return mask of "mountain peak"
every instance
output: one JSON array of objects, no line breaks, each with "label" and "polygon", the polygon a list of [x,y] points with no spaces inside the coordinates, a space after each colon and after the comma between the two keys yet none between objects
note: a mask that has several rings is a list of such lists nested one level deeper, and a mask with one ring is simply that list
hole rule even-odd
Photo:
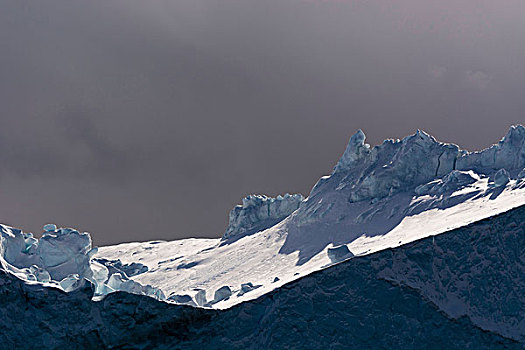
[{"label": "mountain peak", "polygon": [[514,125],[500,142],[480,152],[461,151],[455,144],[442,143],[421,129],[401,140],[387,140],[373,148],[365,143],[366,136],[360,129],[354,133],[332,174],[321,179],[306,199],[298,194],[273,197],[250,195],[231,211],[228,228],[221,239],[191,239],[169,242],[126,243],[92,250],[89,236],[70,229],[57,229],[55,225],[46,225],[41,240],[7,226],[0,226],[0,269],[12,274],[28,283],[49,285],[69,292],[79,289],[87,281],[93,285],[95,299],[116,291],[122,291],[149,296],[165,301],[225,309],[237,303],[258,297],[296,279],[346,259],[357,258],[445,232],[504,212],[525,204],[525,127]]},{"label": "mountain peak", "polygon": [[[516,177],[525,168],[525,128],[521,125],[516,125],[511,127],[506,135],[499,143],[479,152],[470,152],[461,150],[456,144],[438,142],[434,137],[422,130],[418,129],[415,134],[407,136],[401,140],[387,140],[380,145],[372,147],[364,143],[365,135],[360,129],[352,136],[344,153],[336,165],[332,175],[338,189],[347,188],[351,202],[375,198],[381,198],[402,191],[411,190],[420,185],[447,175],[454,170],[471,171],[488,176],[493,176],[499,169],[505,169],[512,177]],[[314,189],[312,193],[319,189],[320,182]],[[326,177],[321,183],[327,183]]]},{"label": "mountain peak", "polygon": [[359,160],[364,156],[368,154],[370,149],[370,145],[364,143],[366,136],[362,130],[359,129],[351,136],[346,149],[344,153],[338,162],[335,167],[334,172],[340,172],[349,170],[355,162]]}]

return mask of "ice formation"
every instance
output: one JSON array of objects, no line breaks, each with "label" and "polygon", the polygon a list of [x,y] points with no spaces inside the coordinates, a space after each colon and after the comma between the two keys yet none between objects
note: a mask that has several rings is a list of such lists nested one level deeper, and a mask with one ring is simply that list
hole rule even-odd
[{"label": "ice formation", "polygon": [[299,207],[304,198],[301,194],[295,194],[291,195],[287,193],[283,196],[280,195],[275,198],[262,195],[250,195],[242,199],[242,205],[238,205],[233,208],[229,215],[229,224],[223,236],[223,240],[228,242],[244,236],[249,235],[273,226],[288,216]]},{"label": "ice formation", "polygon": [[348,147],[335,168],[333,174],[341,177],[340,188],[349,187],[350,193],[349,200],[355,202],[375,198],[380,198],[413,188],[418,185],[447,174],[455,168],[456,157],[460,149],[455,145],[439,143],[433,137],[422,131],[418,130],[416,134],[400,140],[386,140],[382,145],[371,148],[363,143],[365,139],[363,133],[360,129],[350,140]]},{"label": "ice formation", "polygon": [[94,297],[100,297],[116,291],[124,291],[136,294],[151,296],[160,300],[165,299],[163,292],[159,289],[130,280],[129,277],[143,272],[148,268],[139,263],[123,265],[118,261],[108,261],[104,259],[92,260],[93,256],[97,253],[98,248],[92,248],[90,235],[86,232],[82,233],[70,228],[58,228],[53,224],[45,224],[42,236],[39,241],[30,233],[25,233],[20,230],[4,225],[0,225],[0,261],[4,270],[9,271],[25,281],[38,283],[55,287],[67,292],[71,292],[83,287],[86,280],[94,285]]},{"label": "ice formation", "polygon": [[201,289],[198,289],[196,294],[195,295],[195,302],[198,304],[196,305],[202,306],[207,304],[206,295],[206,291]]},{"label": "ice formation", "polygon": [[440,195],[453,192],[472,184],[480,180],[480,177],[472,171],[465,171],[453,170],[447,175],[441,179],[434,180],[428,183],[419,186],[415,188],[415,193],[420,196],[423,195]]},{"label": "ice formation", "polygon": [[91,240],[89,234],[79,232],[73,229],[65,228],[56,229],[55,225],[46,225],[45,230],[40,240],[34,238],[31,233],[25,233],[20,230],[4,225],[0,225],[0,260],[4,269],[10,271],[25,280],[52,284],[66,291],[70,291],[81,287],[85,278],[91,276],[90,260],[97,250],[91,248]]},{"label": "ice formation", "polygon": [[[208,308],[227,309],[234,305],[258,298],[315,272],[348,260],[358,261],[366,256],[386,250],[395,251],[403,245],[454,230],[525,205],[525,127],[515,125],[498,144],[479,152],[465,152],[455,145],[438,142],[422,130],[401,140],[388,140],[373,148],[365,143],[365,134],[360,130],[351,137],[348,146],[331,174],[320,179],[306,199],[300,194],[271,197],[260,195],[248,196],[230,212],[228,227],[221,239],[188,239],[170,242],[129,243],[94,249],[88,234],[47,224],[40,240],[11,227],[1,225],[0,256],[2,269],[19,278],[28,285],[51,286],[72,294],[91,283],[95,301],[117,291],[149,296],[162,301]],[[439,297],[425,295],[441,306]],[[490,320],[499,327],[499,320]],[[454,306],[442,306],[450,311]]]},{"label": "ice formation", "polygon": [[214,295],[214,299],[212,302],[212,303],[216,303],[220,301],[224,300],[228,298],[232,295],[232,292],[229,286],[224,286],[215,291]]},{"label": "ice formation", "polygon": [[341,245],[336,247],[330,248],[327,249],[327,254],[333,264],[334,263],[339,262],[345,259],[352,257],[353,255],[350,251],[346,245]]},{"label": "ice formation", "polygon": [[150,285],[143,285],[133,280],[129,279],[125,276],[120,273],[111,274],[107,281],[97,281],[97,290],[99,285],[102,285],[102,289],[105,292],[101,295],[105,295],[115,291],[122,291],[134,294],[150,296],[155,298],[159,300],[165,300],[166,298],[164,294],[161,290]]},{"label": "ice formation", "polygon": [[128,264],[123,264],[119,259],[115,260],[111,260],[100,258],[95,259],[95,261],[104,266],[111,271],[111,274],[115,273],[119,273],[124,276],[128,278],[129,277],[135,276],[148,271],[148,267],[142,264],[137,262],[133,262]]},{"label": "ice formation", "polygon": [[466,171],[472,171],[478,174],[491,175],[502,169],[511,177],[515,177],[525,168],[525,127],[519,125],[511,127],[506,136],[497,144],[480,152],[469,152],[461,150],[456,145],[438,142],[434,138],[423,131],[419,130],[415,134],[400,140],[385,140],[382,145],[371,147],[364,143],[366,137],[360,129],[351,137],[347,149],[337,164],[331,177],[322,179],[314,189],[311,195],[322,190],[322,185],[328,179],[339,181],[338,190],[348,188],[349,194],[349,201],[354,202],[375,198],[380,199],[401,192],[411,190],[418,186],[443,177],[455,170]]},{"label": "ice formation", "polygon": [[497,171],[494,176],[494,185],[497,187],[501,187],[507,185],[507,184],[510,180],[510,176],[506,169],[501,169]]},{"label": "ice formation", "polygon": [[261,287],[261,285],[254,285],[250,282],[245,283],[241,284],[241,289],[238,294],[238,296],[241,296],[257,288]]},{"label": "ice formation", "polygon": [[347,147],[345,151],[339,160],[335,167],[334,172],[342,172],[350,170],[361,159],[367,156],[370,152],[370,145],[364,143],[366,137],[363,131],[359,129],[355,134],[351,136]]},{"label": "ice formation", "polygon": [[511,127],[507,134],[498,144],[479,152],[470,152],[462,151],[458,156],[456,169],[461,170],[473,170],[478,173],[487,174],[491,174],[501,169],[505,169],[513,179],[521,171],[525,168],[525,127],[521,125],[517,125]]},{"label": "ice formation", "polygon": [[185,304],[189,305],[196,306],[196,304],[191,296],[184,294],[186,295],[182,295],[174,294],[175,295],[171,295],[167,300],[169,301],[173,301],[174,303],[181,304]]}]

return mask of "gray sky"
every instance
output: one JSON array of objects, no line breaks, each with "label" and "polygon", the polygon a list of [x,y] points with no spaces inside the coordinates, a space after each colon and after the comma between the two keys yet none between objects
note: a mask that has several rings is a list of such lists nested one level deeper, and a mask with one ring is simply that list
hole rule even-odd
[{"label": "gray sky", "polygon": [[61,0],[0,0],[0,221],[38,234],[43,224],[50,222],[91,232],[96,245],[141,240],[220,236],[226,227],[228,211],[247,194],[307,193],[320,176],[330,173],[353,131],[360,127],[366,132],[368,143],[377,144],[385,138],[400,138],[421,128],[439,138],[469,149],[481,149],[499,140],[511,124],[525,123],[525,2],[521,0],[186,0]]}]

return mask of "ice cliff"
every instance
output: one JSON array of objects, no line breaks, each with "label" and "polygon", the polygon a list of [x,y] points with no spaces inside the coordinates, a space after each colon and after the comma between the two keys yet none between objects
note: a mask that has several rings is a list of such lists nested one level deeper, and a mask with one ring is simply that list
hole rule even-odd
[{"label": "ice cliff", "polygon": [[3,269],[12,273],[27,281],[32,281],[55,285],[65,291],[70,291],[80,288],[86,279],[91,277],[90,260],[97,250],[91,248],[91,239],[88,233],[80,233],[73,229],[64,228],[58,229],[53,225],[46,225],[41,240],[35,239],[31,233],[24,233],[20,230],[0,224],[0,261]]},{"label": "ice cliff", "polygon": [[295,194],[291,195],[287,193],[283,196],[280,195],[275,198],[262,195],[251,195],[243,198],[242,205],[235,206],[229,213],[229,223],[227,229],[221,238],[225,241],[231,241],[256,232],[261,231],[278,223],[288,216],[299,207],[304,198],[301,194]]},{"label": "ice cliff", "polygon": [[[52,224],[44,225],[44,231],[39,241],[30,233],[25,233],[18,229],[4,225],[0,225],[0,262],[3,270],[11,273],[27,283],[61,289],[66,292],[71,292],[83,287],[88,280],[94,285],[93,297],[106,295],[115,291],[125,291],[136,294],[151,296],[161,300],[165,298],[161,291],[148,285],[142,285],[129,279],[127,274],[131,275],[129,265],[125,274],[124,267],[119,263],[120,269],[114,267],[114,262],[92,259],[98,248],[91,248],[91,239],[88,233],[82,233],[70,228],[58,228]],[[135,268],[141,264],[135,264]]]}]

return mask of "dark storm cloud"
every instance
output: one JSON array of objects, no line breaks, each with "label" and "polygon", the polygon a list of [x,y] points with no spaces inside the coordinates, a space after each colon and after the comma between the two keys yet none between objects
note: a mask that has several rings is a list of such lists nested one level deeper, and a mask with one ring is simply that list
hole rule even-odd
[{"label": "dark storm cloud", "polygon": [[37,177],[41,179],[57,178],[64,179],[73,178],[87,180],[92,176],[99,181],[123,182],[131,175],[133,166],[132,153],[128,150],[117,148],[98,128],[94,122],[92,113],[78,107],[64,107],[58,114],[56,120],[49,119],[51,129],[53,129],[51,140],[46,142],[25,138],[23,134],[14,136],[9,134],[9,129],[4,129],[5,135],[0,141],[0,159],[3,173],[13,175],[19,178],[26,178]]},{"label": "dark storm cloud", "polygon": [[[69,156],[70,161],[63,166],[74,165],[70,172],[78,177],[82,177],[85,175],[100,176],[102,180],[108,180],[121,182],[126,180],[132,173],[135,166],[133,163],[133,152],[113,144],[109,138],[95,125],[93,111],[87,111],[79,107],[66,107],[60,113],[57,119],[57,129],[64,134],[57,133],[62,137],[62,147],[71,152]],[[59,172],[63,169],[56,168]]]},{"label": "dark storm cloud", "polygon": [[93,232],[95,244],[162,238],[169,239],[192,236],[219,236],[226,224],[228,210],[246,194],[296,192],[306,194],[319,177],[330,172],[354,130],[362,127],[372,145],[386,138],[402,137],[421,127],[439,138],[475,150],[497,141],[512,124],[525,122],[523,91],[525,52],[524,2],[516,0],[373,1],[221,0],[10,1],[0,0],[0,210],[2,221],[35,232],[47,220]]}]

